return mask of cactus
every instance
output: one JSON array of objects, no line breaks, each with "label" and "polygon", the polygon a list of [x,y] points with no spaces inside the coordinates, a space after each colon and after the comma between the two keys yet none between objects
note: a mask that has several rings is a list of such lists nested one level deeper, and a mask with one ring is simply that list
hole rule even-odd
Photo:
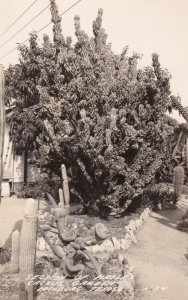
[{"label": "cactus", "polygon": [[63,179],[63,185],[64,197],[65,205],[69,206],[70,204],[70,196],[68,182],[67,174],[65,165],[63,163],[61,166],[62,177]]},{"label": "cactus", "polygon": [[106,144],[108,147],[112,145],[111,138],[111,130],[110,129],[106,129],[106,133],[105,131],[106,135]]},{"label": "cactus", "polygon": [[70,259],[66,259],[65,262],[65,264],[66,268],[71,275],[71,273],[75,274],[73,273],[79,273],[77,272],[83,271],[84,267],[84,265],[82,264],[73,264],[73,263]]},{"label": "cactus", "polygon": [[181,197],[183,188],[184,180],[184,168],[180,165],[176,167],[175,166],[174,173],[174,187],[175,193],[179,199]]},{"label": "cactus", "polygon": [[64,200],[63,190],[61,189],[59,189],[59,196],[60,202],[59,204],[63,209],[65,205]]},{"label": "cactus", "polygon": [[104,224],[102,223],[96,223],[95,226],[95,232],[98,238],[102,240],[106,239],[108,235],[108,230]]},{"label": "cactus", "polygon": [[55,0],[50,0],[50,8],[52,17],[52,21],[54,25],[53,26],[53,30],[54,36],[53,34],[54,43],[55,43],[57,47],[62,47],[60,46],[65,44],[65,42],[64,37],[62,33],[61,22],[61,18],[59,14],[57,5],[56,4]]},{"label": "cactus", "polygon": [[63,249],[60,245],[56,245],[52,244],[50,240],[46,234],[45,233],[42,227],[39,224],[39,229],[41,233],[41,234],[45,241],[51,249],[54,254],[59,258],[62,259],[64,257],[64,253]]},{"label": "cactus", "polygon": [[24,282],[20,282],[19,289],[19,300],[28,300],[27,293],[25,286],[25,283]]},{"label": "cactus", "polygon": [[28,199],[25,210],[23,219],[21,232],[20,247],[19,266],[20,264],[20,278],[22,282],[25,282],[28,295],[28,300],[33,300],[33,287],[31,284],[30,286],[26,284],[26,279],[29,275],[33,275],[34,273],[35,257],[36,252],[37,232],[37,213],[36,215],[37,210],[36,201],[32,199]]},{"label": "cactus", "polygon": [[55,199],[48,193],[46,193],[46,195],[48,199],[49,200],[51,205],[53,208],[57,208],[57,205]]},{"label": "cactus", "polygon": [[13,273],[17,273],[19,270],[19,260],[20,244],[20,232],[17,230],[13,232],[12,237],[12,251],[11,255],[10,270]]}]

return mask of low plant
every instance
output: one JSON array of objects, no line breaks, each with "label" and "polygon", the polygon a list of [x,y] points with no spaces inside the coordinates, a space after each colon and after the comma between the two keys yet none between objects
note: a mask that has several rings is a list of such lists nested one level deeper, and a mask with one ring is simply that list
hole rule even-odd
[{"label": "low plant", "polygon": [[46,193],[50,193],[54,198],[54,199],[58,199],[58,191],[61,186],[60,181],[56,181],[51,179],[48,179],[44,178],[44,179],[27,183],[27,184],[24,183],[17,191],[17,196],[21,198],[32,198],[36,199],[40,198],[44,198]]},{"label": "low plant", "polygon": [[178,198],[171,185],[169,185],[165,183],[157,183],[159,184],[153,183],[155,184],[150,184],[144,191],[142,198],[142,204],[147,206],[151,206],[154,209],[170,208],[174,207],[178,199]]}]

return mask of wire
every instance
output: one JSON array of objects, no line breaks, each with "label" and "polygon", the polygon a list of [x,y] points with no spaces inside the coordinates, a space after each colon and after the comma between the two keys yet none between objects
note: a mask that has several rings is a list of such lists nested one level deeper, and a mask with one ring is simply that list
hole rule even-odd
[{"label": "wire", "polygon": [[[71,6],[60,14],[61,17],[63,15],[70,10],[80,2],[83,0],[79,0],[76,2]],[[39,30],[36,32],[39,33],[40,32],[51,24],[52,24],[52,21],[50,22],[43,27]]]},{"label": "wire", "polygon": [[28,22],[19,30],[14,34],[7,40],[2,44],[0,45],[0,49],[1,48],[5,45],[11,40],[19,33],[33,21],[47,9],[50,5],[47,6],[42,10],[34,17]]},{"label": "wire", "polygon": [[35,0],[21,15],[7,28],[0,34],[0,38],[1,37],[15,24],[16,24],[17,21],[31,8],[38,0]]},{"label": "wire", "polygon": [[[75,6],[80,2],[83,0],[79,0],[76,2],[71,6],[60,14],[61,17],[63,15]],[[6,53],[2,56],[0,58],[1,59],[5,57],[14,51],[19,47],[17,45],[16,47],[12,49],[8,52]],[[50,22],[47,24],[39,30],[35,33],[38,33],[42,31],[42,30],[49,26],[52,22]],[[21,45],[28,41],[30,39],[28,38],[21,43],[18,45]]]}]

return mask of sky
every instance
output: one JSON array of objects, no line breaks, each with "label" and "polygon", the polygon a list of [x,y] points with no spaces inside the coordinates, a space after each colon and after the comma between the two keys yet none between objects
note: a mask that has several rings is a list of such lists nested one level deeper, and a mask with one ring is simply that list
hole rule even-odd
[{"label": "sky", "polygon": [[[92,33],[92,24],[97,14],[99,8],[103,8],[103,25],[108,35],[108,41],[112,43],[112,48],[115,53],[120,53],[124,47],[129,46],[129,54],[137,52],[143,55],[140,65],[141,67],[146,66],[151,64],[151,53],[158,52],[161,66],[167,69],[172,76],[171,83],[172,94],[181,96],[181,102],[184,107],[188,106],[188,21],[188,0],[81,0],[78,4],[62,16],[62,23],[63,35],[72,37],[75,42],[74,29],[74,16],[79,15],[81,19],[81,26],[91,37]],[[1,33],[27,9],[35,0],[21,0],[17,1],[13,0],[0,0],[0,62],[5,68],[10,64],[16,63],[18,58],[18,51],[14,50],[6,56],[3,56],[16,47],[17,43],[21,43],[27,39],[30,32],[39,30],[51,21],[51,17],[49,7],[23,30],[8,42],[6,43],[13,35],[49,4],[49,0],[38,0],[16,24],[1,36]],[[56,0],[60,14],[74,4],[78,0]],[[39,41],[42,41],[42,37],[44,33],[49,34],[52,38],[52,26],[50,25],[39,33]],[[184,119],[179,117],[177,112],[172,115],[180,121],[184,121]]]}]

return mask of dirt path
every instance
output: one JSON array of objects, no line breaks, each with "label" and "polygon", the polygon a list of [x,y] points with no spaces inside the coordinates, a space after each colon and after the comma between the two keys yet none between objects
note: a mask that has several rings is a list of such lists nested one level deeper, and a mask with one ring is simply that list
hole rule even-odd
[{"label": "dirt path", "polygon": [[181,217],[188,208],[188,199],[183,198],[176,210],[166,210],[159,213],[153,213],[151,217],[147,220],[143,227],[137,235],[138,244],[130,248],[127,253],[127,258],[131,266],[135,269],[135,273],[138,277],[138,282],[140,289],[137,299],[142,300],[157,300],[161,299],[172,300],[188,300],[188,261],[184,255],[188,253],[188,233],[181,232],[176,229],[177,220]]}]

